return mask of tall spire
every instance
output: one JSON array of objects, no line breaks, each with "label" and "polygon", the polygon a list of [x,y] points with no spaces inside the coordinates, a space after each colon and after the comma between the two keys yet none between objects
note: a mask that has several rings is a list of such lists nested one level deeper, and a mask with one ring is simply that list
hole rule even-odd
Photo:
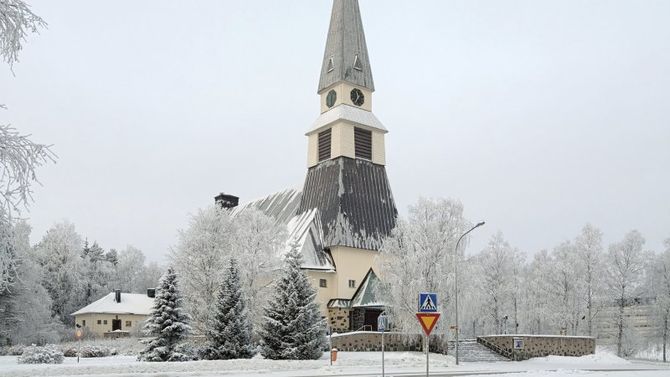
[{"label": "tall spire", "polygon": [[346,81],[352,84],[374,91],[374,86],[365,38],[361,17],[358,0],[334,0],[326,46],[318,90],[319,93],[330,86],[340,81]]}]

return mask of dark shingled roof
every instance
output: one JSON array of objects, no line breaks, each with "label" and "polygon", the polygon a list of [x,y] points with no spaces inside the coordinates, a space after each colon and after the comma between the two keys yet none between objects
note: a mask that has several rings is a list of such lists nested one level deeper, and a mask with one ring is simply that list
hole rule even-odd
[{"label": "dark shingled roof", "polygon": [[340,81],[345,81],[374,91],[374,86],[358,0],[334,0],[326,46],[318,90],[319,93],[330,86]]},{"label": "dark shingled roof", "polygon": [[308,170],[298,214],[317,208],[323,230],[323,247],[344,246],[373,250],[379,250],[383,239],[390,234],[396,224],[397,212],[384,166],[375,164],[366,160],[341,157],[322,163]]}]

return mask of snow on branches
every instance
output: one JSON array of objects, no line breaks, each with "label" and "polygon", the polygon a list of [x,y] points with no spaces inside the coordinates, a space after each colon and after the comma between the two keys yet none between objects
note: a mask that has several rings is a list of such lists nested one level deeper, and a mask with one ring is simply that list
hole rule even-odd
[{"label": "snow on branches", "polygon": [[31,11],[29,4],[22,0],[0,0],[0,57],[11,66],[14,62],[18,62],[18,55],[23,46],[21,45],[26,39],[29,33],[38,33],[39,27],[46,27],[46,22],[41,18]]},{"label": "snow on branches", "polygon": [[302,258],[297,248],[293,248],[286,256],[285,264],[281,278],[277,281],[273,298],[268,303],[265,308],[265,315],[261,333],[262,342],[261,354],[267,359],[317,359],[322,355],[325,344],[325,324],[322,319],[318,304],[315,302],[316,292],[310,283],[305,273],[301,268]]},{"label": "snow on branches", "polygon": [[208,327],[207,336],[209,344],[205,351],[205,358],[213,360],[220,359],[232,359],[251,358],[254,354],[252,342],[251,325],[249,319],[249,315],[242,291],[240,273],[236,260],[231,257],[226,275],[217,296],[215,314]]},{"label": "snow on branches", "polygon": [[178,288],[177,277],[173,268],[169,267],[161,279],[158,287],[154,305],[150,316],[147,320],[144,327],[145,334],[154,337],[147,342],[147,346],[140,354],[138,359],[144,361],[184,361],[191,358],[180,351],[179,346],[185,339],[191,329],[189,325],[190,316],[183,311],[181,294]]},{"label": "snow on branches", "polygon": [[55,155],[47,145],[36,143],[30,140],[28,135],[21,135],[14,129],[8,125],[0,125],[0,221],[11,221],[13,212],[18,212],[32,201],[32,183],[38,182],[35,171],[39,167],[55,160]]}]

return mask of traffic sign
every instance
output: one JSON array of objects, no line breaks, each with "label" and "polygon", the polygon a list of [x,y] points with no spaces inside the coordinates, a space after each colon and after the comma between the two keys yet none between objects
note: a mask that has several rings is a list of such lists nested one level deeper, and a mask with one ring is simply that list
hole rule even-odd
[{"label": "traffic sign", "polygon": [[424,292],[419,294],[419,303],[418,312],[425,313],[432,313],[437,312],[437,307],[438,303],[437,298],[437,293],[430,293]]},{"label": "traffic sign", "polygon": [[421,312],[415,314],[420,323],[423,329],[426,336],[430,336],[430,334],[434,328],[440,316],[440,313],[419,313]]},{"label": "traffic sign", "polygon": [[383,315],[378,316],[377,323],[377,327],[379,332],[384,332],[387,326],[387,318],[386,316],[382,314]]}]

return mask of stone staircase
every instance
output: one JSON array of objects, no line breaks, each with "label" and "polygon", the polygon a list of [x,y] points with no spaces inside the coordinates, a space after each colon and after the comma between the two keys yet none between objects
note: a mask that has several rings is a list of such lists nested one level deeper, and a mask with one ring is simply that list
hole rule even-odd
[{"label": "stone staircase", "polygon": [[[509,359],[495,352],[482,344],[477,343],[476,339],[459,340],[459,362],[486,362],[509,361]],[[448,341],[448,354],[455,357],[455,341]]]}]

